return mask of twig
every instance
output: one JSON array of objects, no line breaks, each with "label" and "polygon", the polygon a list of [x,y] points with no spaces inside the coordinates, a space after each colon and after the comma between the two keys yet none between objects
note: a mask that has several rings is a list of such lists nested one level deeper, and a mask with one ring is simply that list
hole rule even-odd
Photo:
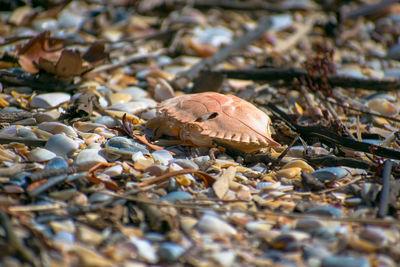
[{"label": "twig", "polygon": [[218,52],[212,56],[208,58],[202,60],[193,66],[187,71],[179,74],[177,78],[173,82],[174,87],[178,89],[183,89],[189,81],[191,81],[199,72],[203,70],[210,69],[216,65],[220,62],[224,61],[233,51],[239,50],[245,48],[248,44],[257,39],[260,38],[263,33],[271,27],[271,23],[268,17],[262,17],[258,23],[258,27],[239,38],[229,45],[223,48]]},{"label": "twig", "polygon": [[390,184],[390,179],[392,170],[393,162],[390,160],[386,160],[384,164],[382,176],[382,189],[381,191],[379,204],[378,211],[378,216],[382,218],[386,216],[387,214],[389,202]]},{"label": "twig", "polygon": [[369,15],[374,14],[382,10],[395,3],[400,2],[397,0],[383,0],[373,4],[368,4],[360,6],[352,10],[345,13],[341,14],[341,22],[343,22],[350,19],[354,19],[359,17],[361,16],[365,16]]},{"label": "twig", "polygon": [[146,59],[159,56],[165,53],[167,49],[164,48],[159,50],[152,53],[144,54],[134,54],[127,57],[122,58],[113,63],[105,65],[102,65],[90,71],[89,73],[97,73],[99,72],[112,70],[116,68],[124,66],[129,65],[135,62]]},{"label": "twig", "polygon": [[273,12],[282,12],[300,10],[310,10],[312,7],[305,4],[301,2],[294,1],[274,3],[270,3],[265,1],[248,1],[216,0],[196,0],[192,1],[182,0],[174,0],[170,1],[174,6],[179,5],[186,5],[190,2],[196,8],[213,8],[218,7],[223,9],[244,10],[254,11],[259,10],[263,10]]},{"label": "twig", "polygon": [[28,146],[36,147],[40,147],[45,145],[47,141],[48,140],[40,139],[29,138],[15,137],[0,137],[0,144],[18,143],[22,143]]},{"label": "twig", "polygon": [[32,197],[35,197],[39,195],[45,191],[61,183],[67,179],[68,175],[65,174],[65,175],[56,176],[49,179],[45,182],[39,186],[32,190],[28,191],[28,195]]},{"label": "twig", "polygon": [[40,180],[46,178],[54,176],[57,176],[65,174],[71,174],[77,172],[78,168],[74,166],[70,166],[72,167],[68,167],[59,169],[44,169],[33,173],[28,176],[29,178],[32,182]]},{"label": "twig", "polygon": [[[307,74],[306,70],[295,68],[263,68],[259,69],[228,70],[225,69],[216,71],[213,72],[224,74],[229,78],[249,80],[262,81],[277,81],[282,80],[286,82],[291,83],[294,78],[300,79]],[[335,75],[327,75],[327,82],[333,87],[337,86],[347,88],[360,88],[368,90],[387,91],[397,90],[400,86],[400,81],[396,79],[372,79],[351,77],[347,76],[333,74]]]}]

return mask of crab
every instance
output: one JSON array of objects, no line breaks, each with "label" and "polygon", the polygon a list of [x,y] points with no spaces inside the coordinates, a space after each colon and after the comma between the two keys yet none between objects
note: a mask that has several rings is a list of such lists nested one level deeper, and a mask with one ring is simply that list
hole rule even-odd
[{"label": "crab", "polygon": [[148,129],[153,130],[153,136],[157,139],[164,135],[176,137],[185,143],[205,147],[215,147],[215,141],[220,144],[224,144],[235,149],[248,153],[259,151],[261,148],[269,146],[279,146],[279,144],[271,138],[270,126],[271,122],[269,116],[252,104],[240,98],[233,95],[225,95],[214,92],[207,92],[203,93],[182,95],[161,102],[157,107],[157,116],[146,124]]}]

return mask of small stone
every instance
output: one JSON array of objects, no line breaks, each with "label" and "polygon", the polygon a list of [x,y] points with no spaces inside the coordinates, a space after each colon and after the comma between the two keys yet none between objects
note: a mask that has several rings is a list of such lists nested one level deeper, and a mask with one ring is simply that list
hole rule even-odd
[{"label": "small stone", "polygon": [[171,154],[168,151],[164,150],[157,150],[159,151],[154,151],[152,154],[152,156],[155,162],[160,164],[163,165],[168,165],[168,164],[173,158]]},{"label": "small stone", "polygon": [[156,252],[154,248],[151,243],[147,240],[133,237],[133,238],[130,239],[131,243],[135,245],[141,258],[142,258],[149,263],[155,264],[154,263],[158,262],[158,257]]},{"label": "small stone", "polygon": [[150,153],[149,152],[144,145],[139,144],[135,142],[130,139],[123,137],[113,137],[107,141],[105,147],[107,151],[108,152],[119,155],[125,156],[132,157],[133,154],[137,152],[141,152],[144,154]]},{"label": "small stone", "polygon": [[341,217],[343,213],[342,212],[341,210],[330,206],[318,206],[308,209],[306,213],[309,214],[313,214],[321,216],[340,217]]},{"label": "small stone", "polygon": [[67,161],[60,157],[56,157],[52,159],[46,164],[45,169],[60,169],[69,167],[69,165]]},{"label": "small stone", "polygon": [[158,252],[161,258],[166,261],[176,261],[186,250],[186,249],[179,245],[171,242],[165,242],[160,245],[158,249]]},{"label": "small stone", "polygon": [[131,100],[131,98],[132,98],[130,94],[122,93],[113,93],[115,94],[111,94],[107,95],[107,97],[110,103],[110,105],[121,104],[121,103],[125,103]]},{"label": "small stone", "polygon": [[84,225],[79,225],[77,229],[77,236],[80,241],[87,244],[96,246],[98,245],[102,242],[103,238],[102,234],[92,228],[90,228]]},{"label": "small stone", "polygon": [[221,250],[223,251],[218,251],[213,253],[212,256],[213,259],[218,262],[219,266],[233,266],[236,257],[236,253],[232,250]]},{"label": "small stone", "polygon": [[63,133],[66,135],[68,135],[74,137],[78,137],[78,136],[74,129],[70,126],[68,126],[62,123],[56,122],[43,122],[38,125],[38,128],[42,130],[46,131],[53,134],[59,134]]},{"label": "small stone", "polygon": [[132,100],[140,100],[140,99],[148,97],[148,92],[141,88],[140,87],[132,86],[133,87],[129,87],[119,92],[120,93],[124,94],[128,94],[130,95]]},{"label": "small stone", "polygon": [[85,149],[78,154],[75,160],[75,165],[78,166],[81,171],[88,170],[92,167],[99,163],[104,162],[108,162],[99,154],[100,150],[96,149]]},{"label": "small stone", "polygon": [[199,168],[199,166],[194,162],[190,160],[186,159],[173,159],[172,158],[171,163],[174,163],[180,166],[184,169],[191,169],[198,170]]},{"label": "small stone", "polygon": [[180,200],[185,200],[192,199],[193,197],[191,194],[184,191],[173,191],[175,192],[171,192],[164,196],[156,200],[160,202],[164,201],[169,202],[174,202]]},{"label": "small stone", "polygon": [[224,235],[235,235],[237,232],[235,228],[228,224],[228,223],[217,217],[209,214],[204,214],[200,219],[197,225],[197,228],[201,231],[208,233],[212,233]]},{"label": "small stone", "polygon": [[122,103],[116,104],[109,107],[108,108],[108,109],[126,112],[133,114],[136,114],[142,111],[143,111],[149,107],[146,103],[137,101],[133,102]]},{"label": "small stone", "polygon": [[346,170],[346,169],[338,167],[329,167],[325,168],[322,168],[317,170],[312,173],[312,176],[318,179],[319,181],[324,182],[341,179],[349,175],[349,171]]},{"label": "small stone", "polygon": [[30,104],[32,108],[46,108],[55,107],[65,102],[66,102],[70,101],[71,97],[69,94],[63,93],[49,93],[45,94],[40,94],[33,97],[31,102]]},{"label": "small stone", "polygon": [[350,267],[370,267],[369,263],[366,259],[362,258],[356,258],[348,256],[329,256],[324,258],[323,258],[321,263],[321,267],[345,267],[343,266]]},{"label": "small stone", "polygon": [[70,154],[75,151],[79,148],[79,143],[68,137],[64,135],[60,134],[56,134],[56,135],[51,136],[46,143],[45,148],[53,152],[57,155],[62,157],[66,157]]},{"label": "small stone", "polygon": [[44,162],[52,159],[56,157],[56,154],[48,150],[43,148],[37,147],[30,151],[29,155],[28,156],[29,160],[33,161],[34,162]]},{"label": "small stone", "polygon": [[123,167],[120,165],[117,165],[113,166],[105,170],[103,173],[111,177],[116,176],[121,174],[123,170]]}]

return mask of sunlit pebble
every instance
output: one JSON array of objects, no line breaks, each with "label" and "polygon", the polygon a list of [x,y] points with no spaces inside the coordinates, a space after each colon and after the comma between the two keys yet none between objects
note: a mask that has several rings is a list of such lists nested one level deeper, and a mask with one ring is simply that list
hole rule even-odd
[{"label": "sunlit pebble", "polygon": [[66,102],[70,101],[71,97],[69,94],[63,93],[48,93],[46,94],[40,94],[33,97],[31,102],[30,105],[32,108],[47,108],[54,107]]},{"label": "sunlit pebble", "polygon": [[46,143],[45,148],[53,152],[59,156],[64,157],[68,156],[71,153],[75,151],[79,148],[79,142],[72,139],[64,135],[60,134],[56,134],[52,136],[51,136]]},{"label": "sunlit pebble", "polygon": [[131,96],[131,100],[135,101],[138,100],[145,98],[147,98],[149,95],[149,93],[145,90],[139,87],[133,86],[132,87],[128,87],[125,89],[120,91],[119,93],[122,94],[128,94]]},{"label": "sunlit pebble", "polygon": [[163,244],[162,242],[158,248],[158,252],[161,258],[166,261],[176,261],[186,250],[186,249],[179,245],[175,243],[169,242],[164,242]]},{"label": "sunlit pebble", "polygon": [[184,191],[173,191],[175,192],[171,192],[164,196],[156,200],[159,202],[165,201],[168,202],[174,202],[180,200],[185,200],[192,199],[193,197],[191,194]]},{"label": "sunlit pebble", "polygon": [[34,162],[42,162],[50,160],[56,157],[56,154],[46,149],[37,147],[30,151],[28,156],[29,160],[33,161]]},{"label": "sunlit pebble", "polygon": [[156,252],[154,248],[151,243],[147,240],[133,237],[130,240],[131,243],[135,245],[138,251],[140,257],[146,261],[146,262],[154,264],[154,263],[158,262],[158,257]]},{"label": "sunlit pebble", "polygon": [[74,195],[70,201],[73,205],[82,206],[86,206],[88,203],[88,199],[86,195],[82,193],[78,192],[78,193]]},{"label": "sunlit pebble", "polygon": [[293,179],[298,178],[300,177],[301,169],[302,168],[296,167],[289,167],[291,168],[282,169],[276,172],[275,174],[275,178],[277,179],[284,178]]},{"label": "sunlit pebble", "polygon": [[236,256],[236,252],[234,250],[228,249],[226,250],[222,250],[214,252],[211,255],[212,259],[214,259],[219,265],[220,266],[228,266],[226,267],[232,266],[235,261]]},{"label": "sunlit pebble", "polygon": [[107,97],[110,103],[110,105],[112,105],[129,102],[131,99],[132,98],[130,94],[124,93],[115,93],[107,95]]},{"label": "sunlit pebble", "polygon": [[102,242],[103,238],[103,235],[99,232],[97,231],[93,228],[87,227],[88,226],[82,224],[77,227],[77,236],[80,241],[86,244],[93,245],[98,245]]},{"label": "sunlit pebble", "polygon": [[349,175],[350,173],[346,169],[338,167],[325,167],[327,168],[322,168],[315,171],[311,173],[313,177],[314,177],[323,182],[334,180],[341,179]]},{"label": "sunlit pebble", "polygon": [[168,165],[168,164],[173,158],[171,154],[168,151],[164,150],[160,150],[158,151],[154,151],[151,155],[156,163],[158,163],[162,165]]},{"label": "sunlit pebble", "polygon": [[202,215],[198,222],[197,227],[200,231],[208,233],[212,233],[224,235],[235,235],[238,231],[233,227],[223,220],[215,216],[209,214],[205,214],[203,215]]},{"label": "sunlit pebble", "polygon": [[135,142],[130,139],[123,137],[113,137],[106,142],[105,147],[108,152],[113,153],[120,155],[131,157],[137,152],[140,152],[145,154],[149,153],[149,152],[144,145],[139,144]]},{"label": "sunlit pebble", "polygon": [[85,170],[89,170],[92,167],[99,163],[103,162],[107,162],[106,159],[99,154],[100,150],[96,149],[85,149],[78,154],[75,160],[75,165],[78,166],[81,171]]},{"label": "sunlit pebble", "polygon": [[33,28],[37,31],[39,32],[48,31],[52,31],[57,30],[58,26],[57,20],[53,19],[44,19],[40,20],[34,20],[32,24]]},{"label": "sunlit pebble", "polygon": [[374,99],[365,104],[372,110],[386,116],[393,116],[398,114],[399,113],[399,109],[393,104],[385,99]]},{"label": "sunlit pebble", "polygon": [[105,174],[111,176],[111,177],[116,176],[121,174],[123,170],[123,167],[120,165],[116,165],[111,167],[110,167],[103,172]]},{"label": "sunlit pebble", "polygon": [[49,132],[53,134],[58,134],[63,133],[70,136],[75,137],[77,137],[78,136],[75,130],[70,126],[68,126],[62,123],[56,122],[43,122],[38,125],[38,128],[45,131]]},{"label": "sunlit pebble", "polygon": [[131,102],[115,104],[111,106],[108,107],[108,109],[126,112],[134,114],[136,114],[142,111],[143,111],[149,107],[146,103],[137,101],[133,102]]},{"label": "sunlit pebble", "polygon": [[310,172],[310,173],[314,171],[314,168],[312,167],[306,162],[302,160],[292,160],[283,166],[282,169],[290,168],[293,167],[297,167],[301,168],[301,170]]}]

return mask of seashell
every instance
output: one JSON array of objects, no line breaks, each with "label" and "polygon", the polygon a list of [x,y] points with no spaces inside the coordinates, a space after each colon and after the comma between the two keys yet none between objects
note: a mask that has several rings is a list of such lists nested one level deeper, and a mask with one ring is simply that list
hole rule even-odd
[{"label": "seashell", "polygon": [[393,116],[398,114],[399,113],[399,109],[393,104],[385,99],[373,99],[366,104],[370,109],[376,112],[386,116]]},{"label": "seashell", "polygon": [[307,171],[311,173],[314,172],[314,168],[312,167],[306,162],[305,161],[296,159],[297,160],[294,160],[290,161],[283,166],[282,169],[284,169],[293,167],[297,167],[304,171]]},{"label": "seashell", "polygon": [[289,167],[291,168],[282,169],[276,172],[275,174],[275,178],[278,179],[283,178],[292,179],[296,179],[300,178],[301,172],[301,168],[297,167]]}]

